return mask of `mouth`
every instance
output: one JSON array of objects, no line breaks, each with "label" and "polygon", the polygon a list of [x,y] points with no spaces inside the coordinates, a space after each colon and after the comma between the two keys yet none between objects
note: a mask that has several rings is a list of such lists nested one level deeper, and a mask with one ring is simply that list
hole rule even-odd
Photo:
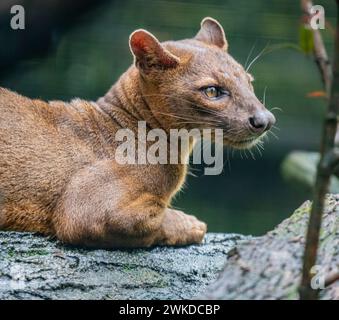
[{"label": "mouth", "polygon": [[224,137],[224,144],[225,144],[237,149],[248,149],[254,146],[259,142],[261,137],[253,137],[241,140],[234,140]]}]

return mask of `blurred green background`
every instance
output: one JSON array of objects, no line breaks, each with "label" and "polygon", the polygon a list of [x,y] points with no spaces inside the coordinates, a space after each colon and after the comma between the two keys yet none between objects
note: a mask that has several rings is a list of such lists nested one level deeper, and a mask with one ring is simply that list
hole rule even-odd
[{"label": "blurred green background", "polygon": [[[9,28],[10,15],[8,9],[14,1],[2,0],[0,7],[0,85],[33,98],[69,100],[76,97],[94,100],[103,95],[132,62],[128,44],[128,35],[136,28],[146,28],[162,40],[192,38],[199,29],[201,19],[208,15],[218,19],[224,27],[230,46],[230,53],[243,65],[253,47],[252,59],[267,45],[275,45],[299,42],[300,4],[295,0],[251,0],[222,0],[172,1],[167,0],[81,1],[51,0],[27,0],[15,1],[15,4],[23,4],[26,10],[27,24],[25,31],[14,31]],[[271,137],[262,155],[255,153],[256,161],[235,151],[221,176],[203,176],[203,170],[194,173],[199,177],[189,177],[187,187],[175,200],[175,206],[195,215],[208,223],[209,231],[220,232],[235,232],[258,235],[271,229],[289,215],[294,209],[311,196],[306,191],[287,184],[283,179],[280,172],[281,160],[293,149],[314,150],[318,148],[322,117],[326,104],[324,100],[306,98],[307,93],[322,89],[318,71],[312,58],[291,49],[280,49],[263,56],[250,69],[255,78],[255,87],[258,97],[262,97],[265,87],[267,87],[266,104],[268,108],[279,107],[282,111],[274,111],[280,131],[274,131],[278,138]],[[319,1],[315,2],[325,7],[327,21],[333,24],[335,2],[331,0]],[[322,33],[330,54],[332,38],[330,26]]]}]

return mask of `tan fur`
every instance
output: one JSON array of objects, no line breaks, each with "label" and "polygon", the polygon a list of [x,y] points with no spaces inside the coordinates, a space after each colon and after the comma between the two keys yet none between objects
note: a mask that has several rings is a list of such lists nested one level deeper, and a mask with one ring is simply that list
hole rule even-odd
[{"label": "tan fur", "polygon": [[[161,44],[149,33],[139,30],[131,36],[131,49],[135,55],[135,63],[117,82],[106,95],[95,103],[76,99],[68,103],[57,101],[47,102],[26,98],[0,87],[0,229],[39,232],[45,235],[52,235],[67,243],[97,247],[132,247],[158,245],[182,245],[201,242],[206,231],[206,225],[194,217],[169,208],[172,198],[184,183],[186,172],[186,165],[119,165],[114,159],[118,144],[113,137],[119,128],[129,128],[136,132],[138,121],[143,120],[147,122],[148,129],[161,128],[167,131],[172,128],[219,127],[226,129],[225,142],[236,147],[244,147],[244,140],[255,136],[248,128],[248,117],[258,109],[265,110],[254,94],[249,75],[226,51],[227,43],[220,26],[213,19],[205,19],[197,38]],[[211,81],[227,86],[234,96],[222,102],[208,102],[197,88],[212,84]],[[193,120],[179,122],[180,117]],[[209,33],[214,31],[214,36],[208,40]],[[202,107],[213,112],[203,112]]]}]

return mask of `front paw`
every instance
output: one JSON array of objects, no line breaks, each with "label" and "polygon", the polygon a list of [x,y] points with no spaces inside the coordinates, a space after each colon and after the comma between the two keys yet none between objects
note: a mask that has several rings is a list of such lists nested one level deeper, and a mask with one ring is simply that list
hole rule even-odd
[{"label": "front paw", "polygon": [[165,245],[177,245],[175,246],[194,244],[201,243],[207,230],[207,225],[203,222],[199,221],[195,216],[188,215],[180,211],[171,209],[167,209],[162,226],[162,239],[161,243]]}]

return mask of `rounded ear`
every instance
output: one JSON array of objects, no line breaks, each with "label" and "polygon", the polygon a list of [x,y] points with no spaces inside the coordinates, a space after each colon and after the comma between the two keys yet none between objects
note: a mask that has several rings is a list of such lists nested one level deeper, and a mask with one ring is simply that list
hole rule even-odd
[{"label": "rounded ear", "polygon": [[207,17],[202,20],[201,24],[201,28],[200,30],[195,37],[195,39],[204,42],[204,43],[214,45],[226,51],[228,50],[228,43],[226,39],[224,30],[220,23],[214,19],[209,17]]},{"label": "rounded ear", "polygon": [[179,58],[172,54],[161,45],[157,38],[147,31],[142,29],[140,29],[133,32],[130,36],[130,40],[129,42],[131,51],[135,58],[135,63],[137,67],[141,70],[146,73],[150,72],[153,69],[158,69],[162,70],[176,67],[179,63]]}]

